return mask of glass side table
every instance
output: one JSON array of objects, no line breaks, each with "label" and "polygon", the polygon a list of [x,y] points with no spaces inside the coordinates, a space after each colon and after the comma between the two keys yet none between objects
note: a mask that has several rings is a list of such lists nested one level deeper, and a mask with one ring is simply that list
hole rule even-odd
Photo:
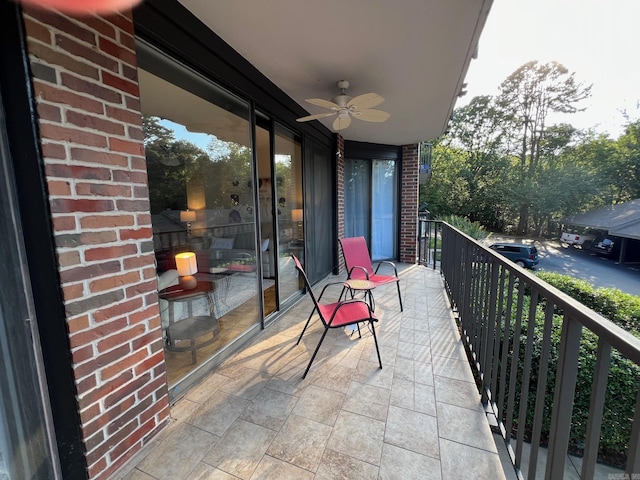
[{"label": "glass side table", "polygon": [[[197,349],[209,345],[215,340],[219,330],[218,320],[214,313],[212,296],[216,288],[215,282],[199,280],[195,289],[185,290],[178,285],[166,288],[159,292],[159,297],[169,302],[169,325],[166,329],[166,348],[171,351],[178,352],[191,351],[193,365],[197,360]],[[193,302],[202,299],[206,299],[208,307],[208,315],[193,315]],[[174,313],[173,302],[185,303],[187,307],[187,317],[183,319],[174,319]],[[182,341],[189,341],[189,345],[184,347],[177,344]],[[198,341],[197,340],[207,335],[206,339]],[[207,336],[210,332],[211,337]]]}]

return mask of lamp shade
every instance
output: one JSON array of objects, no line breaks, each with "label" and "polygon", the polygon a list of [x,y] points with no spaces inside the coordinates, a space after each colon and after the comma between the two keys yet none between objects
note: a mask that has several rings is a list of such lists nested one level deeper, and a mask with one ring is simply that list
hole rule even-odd
[{"label": "lamp shade", "polygon": [[291,211],[292,221],[295,222],[302,222],[303,218],[303,210],[301,209],[294,209]]},{"label": "lamp shade", "polygon": [[196,211],[188,210],[184,211],[180,211],[180,221],[183,222],[195,222],[196,220]]},{"label": "lamp shade", "polygon": [[180,276],[185,276],[192,275],[197,273],[197,263],[195,253],[191,252],[186,252],[175,255],[175,258],[177,271]]}]

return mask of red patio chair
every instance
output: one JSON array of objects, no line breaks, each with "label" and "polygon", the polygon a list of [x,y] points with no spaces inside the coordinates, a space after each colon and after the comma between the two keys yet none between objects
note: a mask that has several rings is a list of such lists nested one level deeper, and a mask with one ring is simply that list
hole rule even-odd
[{"label": "red patio chair", "polygon": [[[401,311],[403,311],[403,307],[397,269],[394,263],[389,261],[384,261],[380,262],[374,271],[367,245],[364,237],[352,237],[339,239],[347,271],[348,278],[359,279],[366,279],[379,286],[395,282],[397,286],[399,302]],[[395,275],[384,275],[378,274],[378,271],[383,264],[391,266]]]},{"label": "red patio chair", "polygon": [[335,282],[326,284],[317,300],[304,270],[297,257],[292,254],[296,268],[304,279],[305,285],[314,303],[314,308],[311,313],[296,344],[298,345],[304,334],[314,313],[317,311],[324,327],[324,331],[307,366],[303,376],[305,378],[329,329],[334,328],[340,328],[352,325],[357,325],[359,331],[359,323],[364,322],[368,322],[373,336],[377,353],[380,368],[382,368],[381,359],[374,324],[378,320],[374,315],[369,304],[362,300],[358,299],[353,299],[329,303],[321,303],[322,297],[329,286],[337,284],[343,285],[343,282]]}]

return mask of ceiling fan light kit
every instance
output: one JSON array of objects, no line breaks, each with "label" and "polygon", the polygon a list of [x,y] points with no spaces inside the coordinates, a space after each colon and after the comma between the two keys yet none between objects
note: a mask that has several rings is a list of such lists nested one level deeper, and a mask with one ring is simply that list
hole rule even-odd
[{"label": "ceiling fan light kit", "polygon": [[384,102],[384,98],[376,93],[368,93],[353,97],[346,94],[349,84],[348,80],[341,80],[336,83],[340,93],[330,101],[316,98],[306,99],[307,102],[321,107],[330,109],[331,112],[316,114],[303,117],[297,119],[298,122],[304,122],[323,118],[335,115],[337,116],[332,125],[333,129],[337,131],[345,129],[351,124],[351,117],[370,122],[384,122],[390,117],[390,113],[371,108],[377,106]]}]

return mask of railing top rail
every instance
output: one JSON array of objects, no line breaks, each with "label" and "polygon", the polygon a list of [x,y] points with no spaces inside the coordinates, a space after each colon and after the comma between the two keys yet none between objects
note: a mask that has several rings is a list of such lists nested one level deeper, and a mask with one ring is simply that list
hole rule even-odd
[{"label": "railing top rail", "polygon": [[[543,297],[564,311],[564,315],[575,320],[601,338],[624,356],[640,366],[640,339],[584,305],[563,292],[545,282],[532,273],[517,265],[485,246],[481,244],[471,237],[447,223],[443,222],[446,227],[451,229],[484,254],[488,255],[494,262],[499,264],[525,278],[528,285]],[[443,244],[443,250],[447,245]]]}]

